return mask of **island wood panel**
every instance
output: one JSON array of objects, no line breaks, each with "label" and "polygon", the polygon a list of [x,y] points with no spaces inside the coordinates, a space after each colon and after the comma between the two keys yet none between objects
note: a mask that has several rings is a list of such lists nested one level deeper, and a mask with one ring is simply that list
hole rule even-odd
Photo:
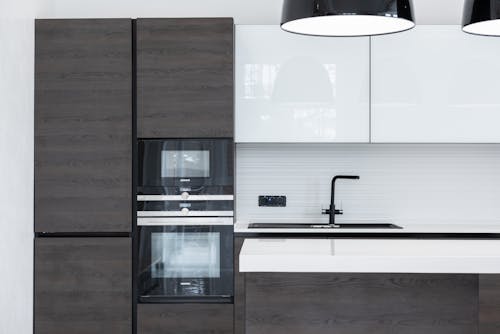
[{"label": "island wood panel", "polygon": [[210,304],[138,304],[138,327],[137,334],[229,334],[233,333],[233,304]]},{"label": "island wood panel", "polygon": [[500,275],[479,275],[479,334],[500,334]]},{"label": "island wood panel", "polygon": [[35,83],[35,232],[130,232],[132,219],[132,26],[131,19],[64,19],[60,20],[36,20]]},{"label": "island wood panel", "polygon": [[245,240],[244,238],[235,238],[234,243],[234,273],[235,271],[234,280],[234,325],[235,329],[234,330],[235,334],[245,334],[245,274],[239,271],[239,255],[242,247]]},{"label": "island wood panel", "polygon": [[169,18],[167,19],[137,19],[137,73],[138,113],[138,138],[170,138],[233,137],[234,120],[233,75],[233,18]]},{"label": "island wood panel", "polygon": [[423,334],[478,334],[478,275],[472,275],[355,274],[307,274],[285,273],[246,273],[246,300],[245,304],[246,320],[246,334],[332,334]]},{"label": "island wood panel", "polygon": [[131,238],[36,238],[35,243],[35,313],[34,334],[101,334],[105,333],[122,334],[132,334],[132,281]]}]

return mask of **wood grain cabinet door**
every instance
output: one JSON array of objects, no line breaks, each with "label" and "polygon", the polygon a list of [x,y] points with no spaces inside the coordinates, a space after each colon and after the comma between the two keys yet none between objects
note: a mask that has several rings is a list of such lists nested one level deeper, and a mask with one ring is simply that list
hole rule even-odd
[{"label": "wood grain cabinet door", "polygon": [[130,19],[87,19],[83,20],[36,20],[35,129],[35,232],[127,232],[131,231],[132,162],[132,24]]},{"label": "wood grain cabinet door", "polygon": [[132,334],[132,329],[131,238],[37,238],[35,242],[35,334]]},{"label": "wood grain cabinet door", "polygon": [[138,325],[137,334],[233,334],[233,304],[207,304],[138,304]]},{"label": "wood grain cabinet door", "polygon": [[178,19],[138,19],[137,24],[138,135],[141,138],[180,138],[187,137],[200,138],[233,137],[233,18],[198,18],[194,19],[180,18]]},{"label": "wood grain cabinet door", "polygon": [[247,273],[245,278],[246,294],[245,310],[246,314],[246,334],[429,334],[477,334],[478,275],[400,274],[275,273]]},{"label": "wood grain cabinet door", "polygon": [[479,334],[496,334],[500,333],[500,275],[479,275]]}]

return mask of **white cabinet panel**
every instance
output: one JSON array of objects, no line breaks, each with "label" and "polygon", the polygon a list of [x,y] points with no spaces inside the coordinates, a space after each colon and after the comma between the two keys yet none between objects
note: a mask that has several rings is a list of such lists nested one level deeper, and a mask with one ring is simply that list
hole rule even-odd
[{"label": "white cabinet panel", "polygon": [[372,38],[372,142],[412,143],[500,143],[500,39],[470,35],[462,32],[459,26],[420,26],[413,30],[399,34],[376,37]]},{"label": "white cabinet panel", "polygon": [[296,35],[282,31],[279,26],[262,26],[247,25],[236,27],[236,121],[235,138],[236,142],[369,142],[369,37],[350,38],[331,38]]}]

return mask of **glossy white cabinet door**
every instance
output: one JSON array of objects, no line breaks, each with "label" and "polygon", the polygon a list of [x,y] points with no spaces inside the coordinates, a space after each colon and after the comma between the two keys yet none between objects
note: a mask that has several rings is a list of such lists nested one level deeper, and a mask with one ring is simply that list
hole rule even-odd
[{"label": "glossy white cabinet door", "polygon": [[241,142],[369,142],[369,39],[365,37],[357,38],[333,38],[302,36],[284,32],[277,26],[238,25],[236,29],[236,116],[235,141]]},{"label": "glossy white cabinet door", "polygon": [[410,143],[500,143],[500,38],[474,36],[462,32],[459,26],[419,26],[413,30],[403,33],[372,38],[372,142]]}]

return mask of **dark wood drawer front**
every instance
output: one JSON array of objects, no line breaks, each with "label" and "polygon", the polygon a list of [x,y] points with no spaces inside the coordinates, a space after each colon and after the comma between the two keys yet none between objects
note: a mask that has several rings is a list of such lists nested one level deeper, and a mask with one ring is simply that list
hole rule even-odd
[{"label": "dark wood drawer front", "polygon": [[479,280],[479,334],[500,334],[500,275],[480,275]]},{"label": "dark wood drawer front", "polygon": [[246,274],[246,334],[367,334],[387,334],[391,333],[404,334],[477,334],[477,329],[478,275],[408,275],[394,274],[390,275],[334,274],[281,274]]},{"label": "dark wood drawer front", "polygon": [[192,19],[181,18],[177,19],[138,19],[137,24],[137,62],[138,96],[138,134],[140,138],[233,137],[233,20],[229,18],[202,18]]},{"label": "dark wood drawer front", "polygon": [[132,162],[132,40],[131,20],[124,19],[97,20],[36,20],[35,137],[35,232],[131,232]]},{"label": "dark wood drawer front", "polygon": [[105,333],[122,334],[132,334],[132,326],[131,239],[127,238],[38,238],[35,242],[35,334],[101,334]]},{"label": "dark wood drawer front", "polygon": [[138,304],[138,330],[137,334],[233,334],[233,304]]}]

